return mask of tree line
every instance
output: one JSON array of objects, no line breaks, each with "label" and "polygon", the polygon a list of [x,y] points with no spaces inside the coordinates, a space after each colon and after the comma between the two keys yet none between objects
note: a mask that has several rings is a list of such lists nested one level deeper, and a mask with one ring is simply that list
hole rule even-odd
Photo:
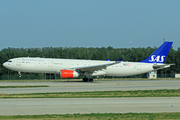
[{"label": "tree line", "polygon": [[[141,61],[145,59],[150,55],[157,49],[156,47],[152,48],[153,47],[141,48],[114,48],[110,46],[108,47],[95,48],[91,47],[87,48],[83,47],[53,47],[33,48],[5,48],[0,51],[0,76],[7,76],[8,74],[12,76],[16,75],[17,77],[17,72],[15,71],[9,70],[5,68],[2,64],[8,60],[12,58],[21,57],[32,57],[51,58],[56,58],[75,59],[95,60],[103,60],[110,59],[111,61],[115,61],[121,58],[125,61],[137,62]],[[171,74],[180,73],[180,49],[179,47],[176,51],[172,48],[171,48],[167,57],[165,61],[165,63],[170,64],[176,64],[165,70],[160,70],[159,69],[158,74],[164,74],[166,71],[166,74]],[[37,77],[41,74],[36,74]]]}]

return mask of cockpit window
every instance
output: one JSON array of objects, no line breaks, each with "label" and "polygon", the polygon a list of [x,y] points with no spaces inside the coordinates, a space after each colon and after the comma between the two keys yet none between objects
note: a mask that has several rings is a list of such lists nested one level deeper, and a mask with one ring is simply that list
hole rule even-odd
[{"label": "cockpit window", "polygon": [[10,60],[8,61],[6,62],[13,62]]}]

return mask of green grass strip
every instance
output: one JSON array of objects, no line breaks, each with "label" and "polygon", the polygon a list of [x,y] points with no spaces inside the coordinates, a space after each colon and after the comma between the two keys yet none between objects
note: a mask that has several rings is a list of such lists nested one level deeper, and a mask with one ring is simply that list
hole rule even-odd
[{"label": "green grass strip", "polygon": [[36,86],[0,86],[0,88],[25,88],[38,87],[48,87],[50,86],[43,85],[40,85]]},{"label": "green grass strip", "polygon": [[67,92],[49,93],[41,93],[19,94],[2,94],[0,97],[1,98],[96,98],[119,97],[167,97],[171,96],[172,97],[180,97],[180,89],[176,90],[169,90],[165,89],[163,90],[145,90],[127,91],[103,91],[85,92]]},{"label": "green grass strip", "polygon": [[103,114],[99,113],[83,114],[77,114],[55,115],[25,115],[7,116],[0,116],[0,120],[35,120],[33,119],[40,120],[179,120],[180,118],[180,113],[176,112],[172,113],[122,113],[124,114],[118,113],[107,113]]}]

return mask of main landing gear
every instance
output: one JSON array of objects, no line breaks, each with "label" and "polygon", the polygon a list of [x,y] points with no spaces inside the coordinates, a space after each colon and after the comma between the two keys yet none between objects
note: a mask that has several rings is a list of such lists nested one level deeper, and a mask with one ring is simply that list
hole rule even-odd
[{"label": "main landing gear", "polygon": [[84,79],[83,77],[83,82],[93,82],[93,78],[89,78],[89,79],[85,77]]}]

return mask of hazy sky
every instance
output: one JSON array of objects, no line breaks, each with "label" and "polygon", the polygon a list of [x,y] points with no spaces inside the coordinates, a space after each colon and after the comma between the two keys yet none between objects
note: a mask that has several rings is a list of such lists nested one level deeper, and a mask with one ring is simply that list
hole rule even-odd
[{"label": "hazy sky", "polygon": [[111,46],[115,48],[129,48],[131,39],[133,43],[131,47],[159,47],[163,42],[163,37],[165,37],[167,41],[174,41],[173,48],[176,50],[180,45],[180,0],[0,0],[0,50],[9,47],[19,48],[54,47],[106,47]]}]

